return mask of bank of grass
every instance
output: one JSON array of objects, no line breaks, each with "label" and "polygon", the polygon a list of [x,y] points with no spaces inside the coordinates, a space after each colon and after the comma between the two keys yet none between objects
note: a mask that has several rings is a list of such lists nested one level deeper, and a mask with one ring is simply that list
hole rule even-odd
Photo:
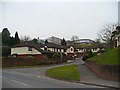
[{"label": "bank of grass", "polygon": [[96,62],[100,64],[107,65],[118,65],[119,64],[120,66],[120,61],[118,60],[120,52],[120,49],[118,48],[115,48],[108,50],[100,55],[97,55],[88,59],[89,60],[95,61]]},{"label": "bank of grass", "polygon": [[77,65],[68,65],[66,66],[62,66],[49,69],[45,72],[46,75],[50,77],[59,79],[63,80],[76,81],[80,81],[80,73],[77,67]]}]

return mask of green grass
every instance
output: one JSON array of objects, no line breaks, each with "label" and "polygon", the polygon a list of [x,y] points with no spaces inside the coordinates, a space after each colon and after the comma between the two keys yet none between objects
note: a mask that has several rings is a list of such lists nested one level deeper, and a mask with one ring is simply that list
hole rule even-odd
[{"label": "green grass", "polygon": [[95,61],[96,62],[100,64],[107,65],[116,65],[120,64],[120,61],[118,61],[118,55],[120,52],[119,48],[114,48],[109,50],[108,50],[100,55],[95,56],[88,59],[89,60]]},{"label": "green grass", "polygon": [[45,72],[47,76],[54,78],[65,80],[74,81],[79,81],[80,79],[80,73],[77,67],[77,65],[66,65],[68,66],[63,66],[52,68],[48,70]]}]

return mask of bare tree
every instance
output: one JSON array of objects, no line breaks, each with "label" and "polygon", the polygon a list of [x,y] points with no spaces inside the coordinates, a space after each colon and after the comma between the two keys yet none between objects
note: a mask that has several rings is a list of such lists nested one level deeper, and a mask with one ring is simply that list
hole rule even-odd
[{"label": "bare tree", "polygon": [[112,34],[113,31],[117,29],[116,28],[117,24],[110,24],[112,25],[107,25],[102,28],[98,33],[98,36],[101,41],[103,41],[108,44],[111,40]]},{"label": "bare tree", "polygon": [[21,36],[21,41],[30,41],[31,40],[30,37],[25,35],[26,36]]},{"label": "bare tree", "polygon": [[71,41],[75,42],[75,41],[79,40],[79,37],[75,35],[71,37]]}]

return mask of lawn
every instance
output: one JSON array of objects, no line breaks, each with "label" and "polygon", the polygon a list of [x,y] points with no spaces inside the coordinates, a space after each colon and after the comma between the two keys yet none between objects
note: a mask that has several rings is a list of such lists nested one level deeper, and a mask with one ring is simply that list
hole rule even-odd
[{"label": "lawn", "polygon": [[118,61],[119,56],[118,56],[120,53],[120,52],[119,48],[114,48],[109,50],[108,50],[100,55],[97,55],[88,59],[89,60],[91,60],[104,65],[116,65],[120,64],[120,61]]},{"label": "lawn", "polygon": [[80,79],[80,73],[77,67],[77,65],[66,65],[68,66],[63,66],[52,68],[48,70],[45,72],[47,76],[54,78],[65,80],[74,81],[79,81]]}]

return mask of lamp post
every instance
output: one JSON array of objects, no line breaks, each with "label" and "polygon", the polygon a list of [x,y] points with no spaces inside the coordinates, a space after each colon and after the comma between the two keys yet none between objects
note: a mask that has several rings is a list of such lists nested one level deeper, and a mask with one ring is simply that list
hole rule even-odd
[{"label": "lamp post", "polygon": [[60,52],[61,64],[62,62],[62,52]]}]

